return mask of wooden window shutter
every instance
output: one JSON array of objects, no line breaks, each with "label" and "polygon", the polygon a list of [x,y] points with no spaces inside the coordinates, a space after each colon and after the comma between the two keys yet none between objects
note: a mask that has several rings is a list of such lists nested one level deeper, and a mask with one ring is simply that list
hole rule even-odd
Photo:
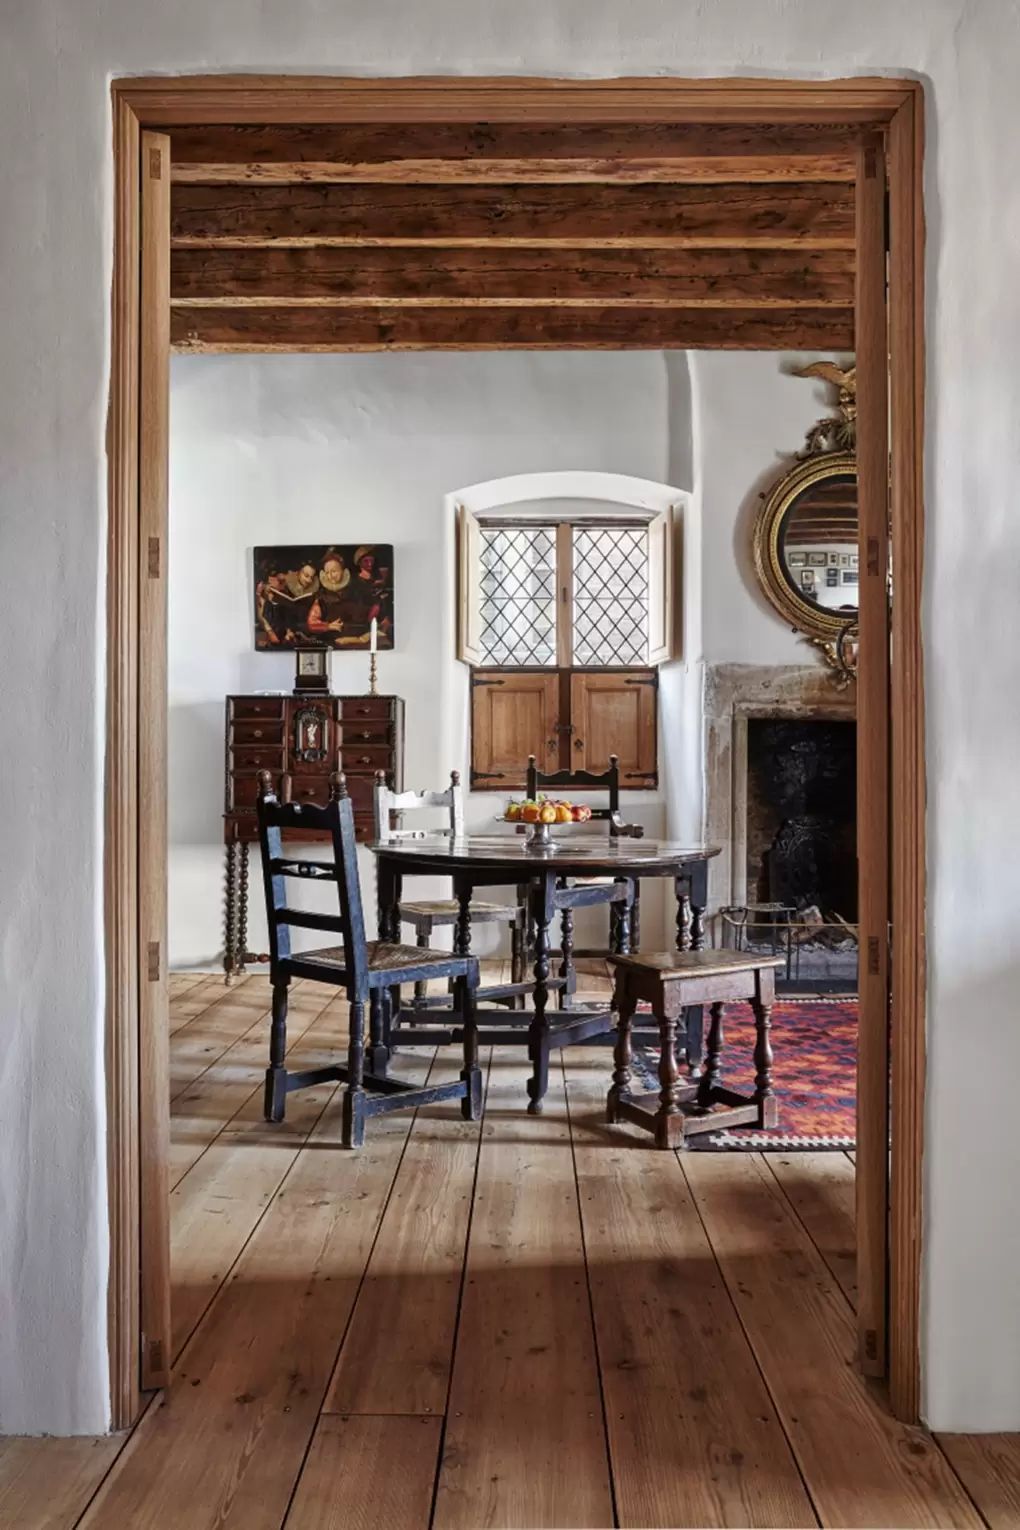
[{"label": "wooden window shutter", "polygon": [[560,677],[553,671],[476,671],[472,676],[472,788],[503,790],[524,787],[529,754],[535,754],[542,770],[558,769]]},{"label": "wooden window shutter", "polygon": [[626,671],[575,672],[571,677],[571,767],[598,773],[608,768],[610,756],[616,754],[619,759],[621,787],[653,789],[657,784],[657,683],[654,671]]},{"label": "wooden window shutter", "polygon": [[648,526],[648,557],[649,589],[648,622],[649,644],[648,663],[657,665],[675,657],[675,641],[676,619],[674,608],[674,569],[675,559],[673,506],[653,517]]},{"label": "wooden window shutter", "polygon": [[464,663],[476,665],[482,663],[480,594],[481,536],[477,516],[461,504],[457,509],[457,656]]}]

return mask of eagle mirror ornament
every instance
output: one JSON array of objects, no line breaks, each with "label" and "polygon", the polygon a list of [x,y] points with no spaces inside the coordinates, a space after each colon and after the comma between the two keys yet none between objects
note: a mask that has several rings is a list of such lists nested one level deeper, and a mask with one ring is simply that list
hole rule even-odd
[{"label": "eagle mirror ornament", "polygon": [[818,420],[807,433],[806,444],[797,461],[762,498],[754,529],[753,550],[756,572],[767,598],[783,618],[817,648],[843,688],[856,676],[859,571],[856,442],[856,370],[821,360],[795,372],[798,377],[820,377],[838,388],[838,414]]}]

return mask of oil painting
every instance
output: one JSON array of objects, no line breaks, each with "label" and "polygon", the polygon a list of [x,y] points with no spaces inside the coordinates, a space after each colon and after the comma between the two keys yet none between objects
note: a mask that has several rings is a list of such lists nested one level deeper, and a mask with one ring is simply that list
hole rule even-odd
[{"label": "oil painting", "polygon": [[393,549],[391,545],[334,543],[254,548],[253,565],[255,649],[262,651],[369,648],[372,621],[376,621],[378,649],[393,648]]}]

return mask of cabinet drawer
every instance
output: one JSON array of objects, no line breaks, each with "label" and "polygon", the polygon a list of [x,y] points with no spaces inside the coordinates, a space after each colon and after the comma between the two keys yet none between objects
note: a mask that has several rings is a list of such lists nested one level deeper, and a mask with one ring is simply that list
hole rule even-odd
[{"label": "cabinet drawer", "polygon": [[329,781],[327,776],[320,774],[314,775],[293,775],[291,781],[290,800],[295,803],[313,803],[320,806],[325,806],[329,799]]},{"label": "cabinet drawer", "polygon": [[261,748],[256,745],[236,747],[231,750],[230,765],[233,771],[256,771],[269,770],[275,773],[282,772],[284,764],[282,748]]},{"label": "cabinet drawer", "polygon": [[368,771],[391,770],[393,763],[393,751],[388,745],[369,746],[354,744],[348,746],[345,740],[341,753],[341,769],[348,774]]},{"label": "cabinet drawer", "polygon": [[[257,804],[259,785],[259,774],[253,773],[234,772],[228,777],[227,810],[245,810],[254,812]],[[280,773],[274,773],[274,789],[278,795],[281,788]]]},{"label": "cabinet drawer", "polygon": [[387,721],[393,716],[393,702],[391,698],[365,696],[364,698],[345,698],[342,703],[341,718],[345,725],[352,721],[356,722],[360,719],[372,719],[378,721]]},{"label": "cabinet drawer", "polygon": [[235,748],[240,745],[256,745],[262,748],[282,748],[284,740],[284,726],[282,719],[278,721],[263,721],[255,720],[232,723],[231,743]]},{"label": "cabinet drawer", "polygon": [[392,730],[389,721],[365,719],[345,721],[342,726],[342,744],[349,749],[356,749],[365,745],[380,745],[391,746],[392,738]]},{"label": "cabinet drawer", "polygon": [[285,698],[234,698],[231,702],[231,715],[233,719],[269,719],[282,720],[284,712]]}]

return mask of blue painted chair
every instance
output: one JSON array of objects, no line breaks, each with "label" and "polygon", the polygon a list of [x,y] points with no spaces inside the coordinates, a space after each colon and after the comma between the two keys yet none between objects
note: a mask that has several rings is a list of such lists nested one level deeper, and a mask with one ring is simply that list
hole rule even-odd
[{"label": "blue painted chair", "polygon": [[[283,1120],[287,1093],[325,1081],[344,1081],[342,1137],[344,1147],[357,1148],[362,1144],[369,1116],[459,1098],[465,1119],[478,1120],[482,1106],[482,1078],[478,1060],[476,1001],[479,976],[477,958],[366,940],[358,869],[353,809],[341,774],[330,777],[330,801],[324,806],[289,802],[289,779],[284,777],[282,800],[277,799],[269,771],[261,773],[257,809],[270,947],[272,1010],[269,1065],[265,1085],[265,1117],[272,1122]],[[386,1076],[387,1049],[385,1042],[391,988],[433,978],[452,978],[463,1019],[463,1068],[458,1081],[421,1089]],[[288,988],[295,977],[331,984],[345,992],[350,1008],[347,1064],[289,1073],[285,1065]],[[323,914],[288,907],[286,880],[335,883],[339,902],[338,914]],[[283,854],[283,839],[312,829],[331,839],[334,863],[297,859]],[[292,928],[328,931],[340,937],[341,944],[322,949],[292,952]],[[370,1030],[368,1051],[371,1071],[366,1071],[365,1015],[368,1008]]]}]

